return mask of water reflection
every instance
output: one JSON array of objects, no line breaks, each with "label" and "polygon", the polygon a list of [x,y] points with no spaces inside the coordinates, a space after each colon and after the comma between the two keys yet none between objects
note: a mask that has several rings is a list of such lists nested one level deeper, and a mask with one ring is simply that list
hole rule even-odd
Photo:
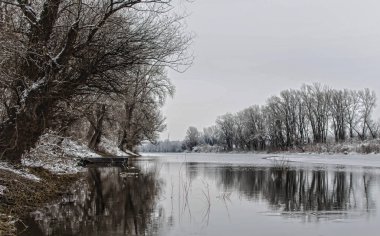
[{"label": "water reflection", "polygon": [[136,169],[132,168],[127,169],[115,168],[89,168],[86,181],[78,183],[72,194],[65,197],[61,202],[41,210],[33,214],[35,220],[27,219],[25,223],[31,227],[22,235],[136,235],[152,235],[159,227],[163,223],[160,215],[152,215],[156,208],[157,196],[160,194],[162,182],[158,181],[157,174],[155,169],[141,173],[136,173]]},{"label": "water reflection", "polygon": [[360,173],[341,170],[330,171],[324,170],[285,169],[272,167],[266,168],[220,168],[212,175],[219,176],[218,184],[223,187],[226,191],[236,191],[252,200],[256,200],[264,197],[268,202],[273,210],[292,211],[320,211],[347,210],[360,208],[367,210],[375,208],[375,202],[371,197],[370,193],[373,180],[373,175],[366,173]]},{"label": "water reflection", "polygon": [[[185,233],[180,231],[201,220],[208,227],[214,227],[222,229],[232,223],[231,218],[237,212],[238,216],[258,217],[259,211],[247,210],[263,203],[267,212],[273,212],[292,217],[305,217],[308,213],[331,220],[334,215],[347,218],[352,217],[354,212],[360,212],[359,217],[369,216],[376,210],[376,201],[379,196],[378,181],[379,172],[360,169],[331,168],[327,169],[310,167],[285,168],[274,166],[265,167],[221,165],[217,164],[189,162],[175,163],[151,160],[134,163],[128,169],[118,168],[88,168],[87,179],[77,185],[72,194],[67,196],[60,202],[41,210],[25,221],[30,227],[23,235],[164,235],[179,235],[189,235],[195,232]],[[213,216],[213,212],[223,212],[225,207],[228,220],[222,221],[219,214]],[[182,220],[185,215],[190,221]],[[201,210],[198,218],[197,207]],[[238,208],[240,203],[244,208]],[[224,204],[217,204],[218,200]],[[239,204],[233,204],[238,200]]]}]

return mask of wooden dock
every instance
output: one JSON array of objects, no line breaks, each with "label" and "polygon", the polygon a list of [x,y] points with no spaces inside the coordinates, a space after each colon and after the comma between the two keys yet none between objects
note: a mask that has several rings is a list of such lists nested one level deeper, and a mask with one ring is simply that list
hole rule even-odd
[{"label": "wooden dock", "polygon": [[97,165],[101,166],[108,165],[126,165],[128,161],[128,157],[97,157],[95,158],[90,157],[86,158],[81,158],[78,163],[78,165],[82,166],[93,165]]}]

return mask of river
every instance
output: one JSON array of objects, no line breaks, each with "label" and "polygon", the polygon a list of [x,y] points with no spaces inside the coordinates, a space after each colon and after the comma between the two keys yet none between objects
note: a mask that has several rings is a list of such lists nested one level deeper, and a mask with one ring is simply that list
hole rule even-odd
[{"label": "river", "polygon": [[127,235],[171,235],[176,236],[205,235],[215,236],[226,235],[327,235],[338,236],[377,235],[380,228],[380,167],[359,164],[361,156],[350,158],[359,160],[355,165],[348,164],[314,163],[299,161],[290,161],[286,158],[267,155],[241,154],[158,154],[128,161],[128,167],[89,167],[86,171],[86,178],[75,185],[71,193],[27,217],[23,222],[29,227],[25,230],[20,229],[21,235],[35,236],[52,235],[108,236]]}]

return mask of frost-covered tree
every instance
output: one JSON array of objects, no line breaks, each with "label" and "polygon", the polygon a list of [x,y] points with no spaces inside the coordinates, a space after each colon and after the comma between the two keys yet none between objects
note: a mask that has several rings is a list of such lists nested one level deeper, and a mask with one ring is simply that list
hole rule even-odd
[{"label": "frost-covered tree", "polygon": [[276,96],[274,96],[267,100],[267,104],[264,110],[265,115],[266,119],[266,123],[268,131],[269,140],[272,148],[284,148],[286,142],[284,133],[284,131],[285,133],[283,112],[280,98]]},{"label": "frost-covered tree", "polygon": [[318,143],[325,143],[327,140],[329,117],[330,114],[329,111],[330,95],[329,90],[326,86],[322,86],[319,84],[315,84],[311,85],[304,85],[301,90],[302,97],[304,104],[306,108],[306,113],[311,127],[313,142]]},{"label": "frost-covered tree", "polygon": [[2,121],[0,125],[0,158],[16,162],[20,161],[21,155],[32,147],[45,130],[54,126],[56,119],[55,113],[80,97],[95,94],[104,94],[121,93],[131,70],[142,65],[151,65],[170,66],[177,69],[190,61],[185,52],[190,38],[182,33],[181,18],[169,14],[171,0],[97,0],[93,1],[71,0],[42,0],[38,1],[16,0],[0,0],[1,6],[0,17],[5,20],[0,22],[0,85]]},{"label": "frost-covered tree", "polygon": [[187,149],[191,151],[193,148],[199,144],[201,135],[196,127],[192,127],[192,126],[187,129],[184,144],[185,145]]},{"label": "frost-covered tree", "polygon": [[203,129],[203,139],[204,143],[212,146],[216,145],[218,142],[218,131],[216,126],[212,126]]},{"label": "frost-covered tree", "polygon": [[266,142],[265,125],[265,121],[260,107],[256,105],[243,110],[239,112],[234,116],[235,122],[235,140],[234,142],[236,147],[242,150],[261,150],[265,148]]},{"label": "frost-covered tree", "polygon": [[372,129],[371,125],[372,121],[371,116],[376,105],[376,95],[372,90],[372,92],[368,89],[364,89],[366,90],[359,91],[358,93],[361,109],[360,108],[361,118],[361,132],[359,135],[363,140],[366,139],[368,131],[370,135],[374,138],[376,137],[376,134]]},{"label": "frost-covered tree", "polygon": [[[294,148],[298,148],[304,150],[303,146],[306,144],[326,143],[328,138],[333,139],[337,142],[343,142],[348,138],[352,139],[357,138],[364,140],[371,138],[377,138],[379,134],[379,122],[375,122],[372,118],[373,111],[376,105],[376,94],[368,89],[358,91],[345,89],[341,90],[331,89],[325,86],[318,84],[305,85],[299,90],[284,90],[277,96],[273,96],[269,98],[264,106],[260,107],[255,105],[234,114],[228,113],[218,118],[216,122],[216,128],[219,138],[216,144],[224,147],[225,150],[230,151],[235,148],[241,150],[264,150],[269,148],[275,150],[285,150]],[[208,140],[206,133],[205,128],[205,140]]]},{"label": "frost-covered tree", "polygon": [[346,99],[344,101],[346,109],[347,109],[345,119],[346,121],[350,139],[354,139],[355,133],[357,133],[357,128],[360,118],[359,110],[360,108],[360,99],[357,91],[349,90],[344,90],[344,91]]},{"label": "frost-covered tree", "polygon": [[138,151],[143,152],[172,152],[170,153],[177,152],[182,152],[183,150],[182,145],[183,147],[183,142],[181,141],[175,141],[166,140],[162,141],[158,141],[154,143],[149,143],[151,142],[145,143],[143,144],[138,147]]},{"label": "frost-covered tree", "polygon": [[217,118],[216,123],[217,126],[219,131],[219,135],[220,143],[224,148],[227,151],[232,151],[234,147],[235,138],[236,134],[236,124],[235,119],[233,114],[229,113],[226,114],[221,116]]},{"label": "frost-covered tree", "polygon": [[347,105],[348,103],[347,98],[348,100],[348,94],[343,91],[331,90],[330,93],[331,98],[330,107],[330,112],[332,120],[332,123],[335,140],[337,142],[344,142],[346,139],[346,133],[347,125],[346,123],[349,110]]},{"label": "frost-covered tree", "polygon": [[262,108],[256,105],[248,108],[242,111],[245,123],[245,128],[244,133],[246,138],[247,148],[249,150],[264,150],[266,146],[266,134],[265,119],[263,113]]},{"label": "frost-covered tree", "polygon": [[163,66],[142,66],[132,71],[130,77],[129,85],[126,86],[122,94],[121,113],[117,119],[119,126],[119,147],[122,149],[127,149],[132,150],[143,141],[155,142],[158,137],[158,133],[164,130],[166,126],[164,124],[165,120],[160,111],[160,109],[168,96],[172,96],[174,93],[174,87],[168,78]]}]

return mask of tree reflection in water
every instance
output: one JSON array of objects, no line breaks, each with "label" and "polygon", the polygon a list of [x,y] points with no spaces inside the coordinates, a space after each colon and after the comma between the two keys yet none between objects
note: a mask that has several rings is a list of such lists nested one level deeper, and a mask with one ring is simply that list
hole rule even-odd
[{"label": "tree reflection in water", "polygon": [[86,181],[79,183],[74,190],[72,196],[66,196],[64,200],[57,204],[47,207],[41,211],[35,213],[31,219],[27,219],[26,222],[31,228],[23,235],[136,235],[152,235],[159,230],[159,226],[164,222],[163,216],[157,208],[157,196],[160,194],[162,182],[158,181],[156,170],[152,170],[136,175],[129,172],[136,172],[136,169],[123,170],[115,167],[116,168],[89,168]]},{"label": "tree reflection in water", "polygon": [[208,174],[217,176],[218,185],[226,191],[237,192],[252,200],[264,198],[268,201],[270,206],[273,210],[292,211],[302,212],[303,211],[346,211],[352,209],[370,210],[375,208],[375,203],[370,198],[370,189],[373,176],[367,173],[348,172],[344,170],[326,171],[328,170],[279,169],[275,167],[243,168],[231,168],[218,168],[216,172]]},{"label": "tree reflection in water", "polygon": [[305,168],[289,168],[242,166],[236,166],[216,163],[178,162],[164,162],[157,160],[149,160],[134,163],[142,170],[137,176],[129,172],[138,172],[137,168],[129,168],[126,172],[120,168],[89,168],[87,174],[87,179],[77,185],[72,196],[66,196],[62,202],[45,208],[25,222],[31,227],[24,235],[165,235],[171,231],[175,235],[182,229],[188,227],[193,230],[192,222],[205,222],[205,226],[209,226],[208,221],[213,222],[215,227],[220,227],[212,217],[221,217],[212,213],[221,211],[217,207],[225,207],[229,218],[229,211],[236,213],[238,204],[233,204],[233,201],[239,201],[247,208],[246,217],[260,212],[247,210],[257,203],[266,203],[264,208],[288,217],[307,217],[308,221],[322,217],[329,220],[342,217],[351,218],[354,211],[363,217],[376,208],[375,201],[380,192],[374,186],[378,185],[378,172],[359,169],[335,168],[324,169],[311,167]]}]

